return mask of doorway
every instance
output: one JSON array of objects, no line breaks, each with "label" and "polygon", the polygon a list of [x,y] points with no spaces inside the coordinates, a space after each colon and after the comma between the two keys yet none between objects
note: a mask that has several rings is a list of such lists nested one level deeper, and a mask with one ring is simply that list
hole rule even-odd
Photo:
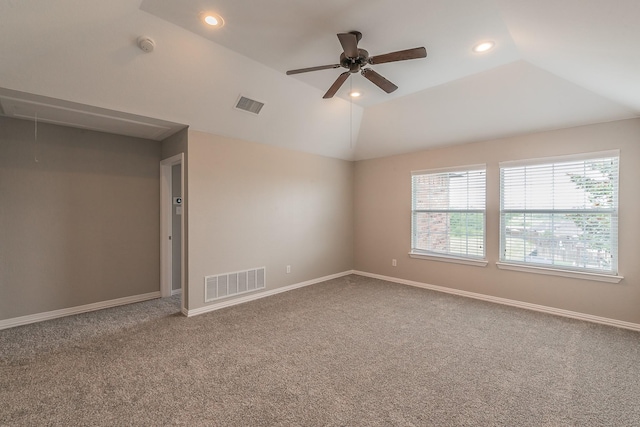
[{"label": "doorway", "polygon": [[183,155],[182,153],[161,161],[160,166],[160,222],[161,228],[160,232],[161,258],[160,262],[161,272],[160,276],[161,282],[161,294],[163,298],[181,293],[181,308],[183,312],[185,307],[184,294],[184,241],[183,237],[184,225],[184,217],[183,213],[184,205],[183,194],[184,190]]}]

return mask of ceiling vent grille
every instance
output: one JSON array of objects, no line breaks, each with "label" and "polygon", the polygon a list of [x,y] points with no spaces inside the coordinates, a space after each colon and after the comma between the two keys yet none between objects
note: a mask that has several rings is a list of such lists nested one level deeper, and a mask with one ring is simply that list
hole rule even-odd
[{"label": "ceiling vent grille", "polygon": [[240,96],[235,106],[236,109],[248,112],[258,115],[265,104],[261,102],[242,96]]}]

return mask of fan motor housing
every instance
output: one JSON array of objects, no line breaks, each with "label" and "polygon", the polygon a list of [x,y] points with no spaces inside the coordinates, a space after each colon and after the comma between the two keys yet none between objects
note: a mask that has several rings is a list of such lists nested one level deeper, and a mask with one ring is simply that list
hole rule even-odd
[{"label": "fan motor housing", "polygon": [[363,49],[358,49],[358,57],[354,58],[349,58],[343,53],[341,54],[340,59],[340,63],[343,68],[349,69],[350,72],[353,73],[359,72],[361,68],[369,63],[369,54],[367,50]]}]

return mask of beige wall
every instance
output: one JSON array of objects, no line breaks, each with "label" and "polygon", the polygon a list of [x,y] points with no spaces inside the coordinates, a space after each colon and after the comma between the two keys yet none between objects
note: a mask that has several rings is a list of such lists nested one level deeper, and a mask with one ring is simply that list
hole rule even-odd
[{"label": "beige wall", "polygon": [[0,320],[159,291],[159,174],[160,146],[159,142],[44,124],[38,124],[38,137],[36,143],[33,122],[0,117]]},{"label": "beige wall", "polygon": [[[189,192],[188,206],[189,236],[189,310],[204,306],[204,276],[219,274],[266,266],[267,290],[350,270],[353,266],[353,163],[189,130],[188,172]],[[291,273],[286,275],[286,265],[291,265]]]},{"label": "beige wall", "polygon": [[[356,270],[547,306],[640,324],[640,191],[640,119],[633,119],[511,138],[431,150],[410,154],[356,162],[355,174],[355,266]],[[495,263],[498,259],[499,245],[499,175],[498,162],[503,161],[599,151],[620,148],[619,257],[619,272],[626,278],[618,284],[614,284],[502,270],[498,270]],[[488,267],[478,267],[409,258],[411,221],[411,171],[425,169],[474,164],[487,163],[487,249]],[[390,265],[393,258],[398,260],[397,268]]]},{"label": "beige wall", "polygon": [[[640,202],[637,187],[640,182],[640,120],[635,119],[445,148],[353,163],[192,131],[184,130],[161,143],[153,141],[40,124],[38,143],[34,141],[33,122],[0,118],[0,287],[0,320],[150,292],[159,291],[159,160],[185,152],[185,252],[186,307],[191,310],[205,306],[203,277],[266,265],[268,290],[353,269],[631,322],[640,324],[640,264],[637,260],[640,238]],[[499,217],[498,162],[611,149],[621,149],[619,271],[625,278],[620,285],[508,271],[497,270]],[[483,268],[408,258],[410,239],[410,171],[416,170],[487,162],[487,254],[490,266]],[[391,258],[398,259],[398,267],[391,267]],[[292,265],[291,275],[285,272],[286,265]]]}]

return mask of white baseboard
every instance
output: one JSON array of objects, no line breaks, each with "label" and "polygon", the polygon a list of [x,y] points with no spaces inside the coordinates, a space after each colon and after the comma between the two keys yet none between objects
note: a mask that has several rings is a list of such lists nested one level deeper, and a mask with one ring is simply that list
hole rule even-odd
[{"label": "white baseboard", "polygon": [[262,292],[259,292],[242,297],[220,302],[196,309],[188,310],[183,309],[182,313],[189,317],[195,316],[228,307],[240,304],[292,290],[330,280],[346,276],[355,273],[351,270],[306,281]]},{"label": "white baseboard", "polygon": [[534,304],[471,292],[445,287],[402,279],[359,271],[353,271],[353,274],[379,279],[392,282],[436,291],[476,299],[506,305],[570,318],[632,330],[636,331],[640,331],[640,324],[602,317],[561,309]]},{"label": "white baseboard", "polygon": [[[191,310],[182,308],[182,312],[185,316],[190,317],[274,295],[280,293],[353,274],[426,289],[491,302],[536,311],[601,324],[637,331],[640,331],[640,324],[633,323],[550,307],[476,293],[403,279],[354,270],[350,270],[332,275],[322,277],[275,289],[257,293]],[[0,330],[33,323],[97,310],[144,301],[161,297],[160,291],[154,292],[63,309],[2,320],[0,320]],[[171,293],[174,294],[181,293],[180,289]]]},{"label": "white baseboard", "polygon": [[126,297],[79,306],[30,315],[0,320],[0,330],[9,328],[38,322],[78,314],[128,304],[145,301],[152,299],[160,298],[160,291],[150,293]]}]

